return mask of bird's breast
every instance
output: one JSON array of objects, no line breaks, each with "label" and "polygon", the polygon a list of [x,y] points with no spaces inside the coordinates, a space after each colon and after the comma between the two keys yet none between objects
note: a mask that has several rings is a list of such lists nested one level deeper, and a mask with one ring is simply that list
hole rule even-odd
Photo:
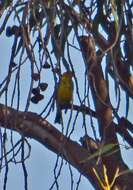
[{"label": "bird's breast", "polygon": [[71,102],[72,98],[73,89],[70,87],[66,87],[64,88],[60,88],[58,92],[58,100],[59,104],[67,104]]}]

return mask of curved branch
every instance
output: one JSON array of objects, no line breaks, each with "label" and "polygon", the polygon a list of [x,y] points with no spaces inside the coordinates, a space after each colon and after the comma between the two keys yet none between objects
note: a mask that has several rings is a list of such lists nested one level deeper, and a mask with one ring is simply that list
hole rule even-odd
[{"label": "curved branch", "polygon": [[[26,112],[17,111],[13,108],[7,107],[2,104],[0,104],[0,123],[1,127],[14,130],[15,131],[26,137],[29,137],[34,139],[39,142],[46,147],[51,151],[57,154],[62,156],[65,159],[81,173],[90,181],[95,188],[96,190],[100,190],[101,188],[99,183],[93,171],[94,167],[98,173],[102,176],[102,171],[101,169],[103,165],[102,161],[97,164],[99,165],[96,164],[97,160],[95,159],[90,159],[87,161],[83,163],[83,161],[87,160],[91,153],[89,150],[84,147],[81,146],[76,142],[66,137],[51,124],[47,121],[42,118],[38,115],[34,113],[30,112]],[[126,184],[127,188],[127,190],[129,190],[132,185],[133,187],[133,182],[131,179],[133,178],[133,174],[131,173],[127,173],[116,180],[116,184],[124,186]],[[121,159],[117,157],[117,161],[117,165],[120,169],[121,172],[127,170],[128,170],[128,168]],[[116,161],[116,160],[111,160],[111,156],[110,158],[110,162],[112,162]],[[129,184],[127,184],[128,180]]]},{"label": "curved branch", "polygon": [[89,179],[89,180],[95,188],[96,189],[100,189],[100,186],[97,181],[92,169],[93,167],[97,169],[97,171],[99,166],[96,166],[96,161],[94,160],[88,160],[90,161],[83,164],[81,164],[81,160],[82,161],[89,157],[90,153],[84,148],[77,143],[73,141],[66,137],[51,124],[47,121],[42,118],[38,115],[34,113],[30,112],[23,112],[19,111],[19,112],[12,108],[4,106],[3,104],[0,104],[0,125],[4,128],[12,129],[13,130],[25,136],[25,137],[29,137],[34,139],[39,142],[52,151],[57,154],[62,156],[65,159],[72,165],[81,173]]}]

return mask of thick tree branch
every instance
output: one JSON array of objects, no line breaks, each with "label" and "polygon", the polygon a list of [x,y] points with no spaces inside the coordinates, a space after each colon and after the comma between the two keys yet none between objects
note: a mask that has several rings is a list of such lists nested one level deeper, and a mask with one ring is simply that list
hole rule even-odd
[{"label": "thick tree branch", "polygon": [[[12,108],[7,107],[1,104],[0,105],[0,126],[6,128],[11,129],[27,137],[33,138],[55,153],[62,156],[81,173],[88,178],[88,179],[96,189],[101,189],[100,185],[96,179],[96,177],[93,172],[92,170],[93,166],[102,176],[101,167],[102,169],[102,162],[97,165],[96,164],[96,160],[92,159],[87,162],[82,163],[82,161],[87,160],[87,158],[91,155],[88,148],[87,149],[81,146],[77,143],[71,140],[66,137],[52,125],[48,122],[36,114],[31,112],[19,112]],[[123,171],[128,169],[126,165],[124,165],[122,161],[118,159],[117,163],[121,170],[119,171]],[[132,176],[131,174],[127,174],[123,176],[125,180],[128,177],[129,180]],[[121,178],[123,183],[124,183],[122,177]]]},{"label": "thick tree branch", "polygon": [[[33,138],[42,144],[50,150],[61,156],[65,159],[72,165],[81,173],[88,178],[88,179],[97,190],[101,189],[100,185],[97,180],[96,177],[93,172],[92,169],[94,167],[98,173],[102,176],[102,172],[101,168],[103,167],[103,163],[99,161],[99,165],[96,165],[96,159],[92,159],[87,161],[83,163],[82,161],[85,161],[91,155],[88,148],[87,149],[81,146],[77,143],[73,141],[66,137],[52,125],[48,122],[36,114],[31,112],[26,112],[28,113],[17,111],[15,109],[7,107],[1,104],[0,105],[0,123],[1,127],[2,127],[13,130],[27,137]],[[122,183],[123,187],[126,183],[127,188],[127,190],[130,190],[130,187],[133,186],[133,182],[131,179],[133,178],[133,174],[129,173],[119,177],[116,184],[121,186]],[[117,164],[117,167],[119,167],[121,172],[127,170],[128,168],[121,159],[117,157],[117,162],[114,160]],[[92,144],[88,143],[88,147],[89,145],[92,150]],[[109,155],[110,162],[111,161],[112,161]],[[127,181],[131,182],[127,184]],[[110,167],[111,167],[112,170],[112,164]],[[94,151],[95,153],[95,149],[93,149]]]},{"label": "thick tree branch", "polygon": [[33,138],[58,155],[60,155],[63,157],[81,173],[89,179],[89,180],[95,188],[96,189],[100,189],[100,187],[92,170],[93,167],[97,169],[97,171],[99,166],[96,166],[96,161],[94,160],[88,160],[90,161],[83,164],[81,164],[81,161],[85,160],[89,157],[90,153],[84,148],[77,143],[73,141],[66,137],[52,125],[47,121],[42,118],[36,114],[31,112],[18,112],[14,109],[13,108],[5,107],[4,105],[0,104],[0,125],[5,128],[14,130],[15,131],[26,137],[28,137]]}]

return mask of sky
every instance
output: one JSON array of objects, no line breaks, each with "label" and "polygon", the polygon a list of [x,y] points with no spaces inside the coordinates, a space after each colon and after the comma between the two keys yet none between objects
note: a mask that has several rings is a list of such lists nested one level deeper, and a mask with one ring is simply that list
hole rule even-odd
[{"label": "sky", "polygon": [[[56,155],[37,142],[32,139],[28,139],[29,142],[32,148],[30,157],[25,161],[28,174],[28,184],[29,190],[37,190],[35,189],[44,190],[44,189],[48,190],[52,184],[54,180],[53,169],[54,171],[55,164],[57,157]],[[11,163],[9,166],[8,179],[7,186],[7,190],[13,189],[16,190],[24,190],[24,183],[23,172],[21,164],[17,164]],[[11,45],[13,38],[6,38],[4,33],[0,38],[0,55],[1,59],[0,68],[0,83],[6,75],[8,67]],[[42,73],[41,80],[45,82],[50,83],[47,90],[44,95],[45,97],[43,101],[37,105],[31,104],[30,111],[36,112],[37,111],[39,112],[43,110],[43,108],[51,94],[51,91],[53,91],[53,81],[51,81],[51,77],[48,71]],[[22,74],[21,72],[22,80],[20,81],[20,85],[22,89],[20,97],[20,110],[24,110],[26,101],[26,97],[25,93],[29,87],[28,81],[29,73],[29,62],[27,65],[22,68]],[[71,188],[71,182],[69,166],[64,160],[63,168],[58,180],[59,184],[59,189],[64,190]],[[73,60],[76,65],[76,70],[77,78],[81,77],[79,83],[80,88],[83,88],[83,81],[84,79],[82,75],[84,74],[84,69],[80,67],[81,58],[78,51],[73,54]],[[122,143],[121,148],[123,157],[127,160],[127,163],[130,168],[133,168],[133,164],[132,159],[133,150],[129,149],[125,150],[124,146],[127,142],[123,142],[122,138],[118,136],[118,137]],[[78,127],[83,125],[81,121],[82,117],[80,114],[75,127],[75,129],[71,137],[74,140],[79,141],[80,137],[84,135],[84,130]],[[83,175],[79,186],[79,190],[92,190],[94,189],[88,181]],[[74,181],[74,190],[76,190],[76,186],[79,178],[79,173],[76,169],[72,168]],[[122,102],[120,108],[121,115],[125,115],[125,108],[124,93],[122,96]],[[130,99],[130,105],[129,118],[132,122],[133,103]],[[0,175],[0,190],[3,186],[4,173],[4,169]],[[55,111],[47,118],[52,124],[54,123]],[[14,138],[16,142],[20,137],[18,134],[14,133]],[[12,83],[9,89],[9,97],[12,91]],[[2,96],[0,100],[1,103],[4,103],[4,96]],[[91,128],[88,129],[89,134],[93,134]],[[10,147],[10,137],[7,143]],[[110,96],[114,97],[113,90]],[[75,103],[78,99],[75,95]],[[60,131],[61,129],[58,124],[57,127]],[[113,81],[110,85],[113,86]],[[66,121],[68,116],[66,115]],[[89,119],[86,121],[89,123]],[[71,131],[71,125],[70,128]],[[36,82],[35,85],[36,87]],[[9,99],[10,101],[10,96]],[[52,188],[55,189],[57,188]],[[9,133],[10,136],[10,132]]]},{"label": "sky", "polygon": [[[38,189],[40,190],[49,189],[54,181],[54,176],[53,172],[55,165],[57,157],[56,155],[34,140],[28,139],[29,142],[32,148],[30,158],[25,161],[28,174],[28,184],[29,190],[34,190]],[[16,190],[24,190],[24,181],[23,172],[21,164],[10,163],[9,168],[7,186],[7,190],[13,189]],[[0,52],[0,56],[2,57],[2,61],[0,65],[0,69],[1,73],[0,78],[0,83],[2,82],[3,78],[5,78],[7,74],[10,54],[10,51],[12,46],[13,38],[6,38],[4,30],[2,37],[0,35],[0,45],[1,43]],[[29,88],[28,80],[29,74],[29,66],[27,61],[27,66],[22,68],[22,73],[21,71],[22,79],[20,82],[20,86],[22,89],[20,96],[20,110],[24,110],[25,108],[26,97],[25,94]],[[65,190],[71,188],[71,182],[69,166],[64,160],[63,168],[60,176],[58,180],[59,184],[59,189]],[[82,175],[81,180],[79,187],[79,190],[83,189],[88,190],[88,189],[93,190],[93,188],[86,178]],[[73,189],[76,189],[77,185],[80,175],[78,171],[72,167],[74,182]],[[80,140],[81,134],[85,135],[82,129],[76,129],[72,135],[72,140]],[[43,101],[38,105],[31,104],[30,111],[37,112],[35,111],[41,112],[43,109]],[[44,94],[45,98],[49,98],[53,89],[53,85],[50,81],[50,85],[48,87],[48,91]],[[8,96],[8,103],[11,99],[11,94],[13,90],[12,85],[13,87],[14,78],[13,76],[11,84],[9,87]],[[48,71],[41,77],[43,81],[48,82],[48,84],[51,79],[50,75],[49,75]],[[0,180],[0,189],[4,188],[3,187],[4,174],[5,170],[3,169],[1,173]],[[55,111],[49,117],[49,121],[54,124]],[[21,136],[16,133],[13,134],[14,141],[17,141]],[[77,61],[78,51],[74,56],[75,62],[79,61],[81,59],[79,56]],[[1,96],[0,102],[3,103],[5,102],[5,97]],[[10,136],[7,141],[7,147],[10,148]],[[77,75],[81,75],[77,65]],[[61,130],[61,128],[58,124],[58,129]],[[9,137],[11,132],[8,131]],[[11,25],[11,20],[8,25]],[[14,108],[16,105],[14,102]],[[34,87],[36,87],[36,83],[35,85]],[[52,189],[56,189],[55,187]],[[44,102],[45,104],[45,99]]]}]

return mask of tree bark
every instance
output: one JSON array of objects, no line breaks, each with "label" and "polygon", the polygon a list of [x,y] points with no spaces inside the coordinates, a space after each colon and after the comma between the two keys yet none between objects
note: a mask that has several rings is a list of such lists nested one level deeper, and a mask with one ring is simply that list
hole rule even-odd
[{"label": "tree bark", "polygon": [[[117,168],[119,168],[120,172],[121,172],[127,168],[127,167],[123,161],[120,150],[119,144],[116,133],[116,126],[113,121],[113,115],[112,117],[113,110],[111,105],[107,87],[107,84],[103,74],[101,63],[102,61],[102,56],[97,55],[96,53],[95,46],[96,48],[95,43],[93,37],[89,36],[81,36],[80,39],[80,45],[85,64],[88,72],[88,78],[93,97],[94,102],[95,104],[95,108],[98,120],[99,128],[99,133],[101,136],[101,144],[107,145],[111,144],[115,144],[114,148],[113,149],[108,156],[108,153],[101,155],[101,159],[104,165],[106,166],[107,170],[107,175],[109,179],[110,183],[113,179]],[[130,186],[126,181],[129,176],[124,176],[126,175],[117,178],[112,188],[113,189],[126,189],[130,190],[133,177],[133,173],[130,177]]]},{"label": "tree bark", "polygon": [[[83,147],[76,142],[66,137],[52,125],[50,123],[39,116],[37,114],[30,112],[24,113],[26,112],[17,111],[14,109],[0,104],[0,123],[1,127],[13,130],[17,132],[26,137],[32,138],[39,142],[46,147],[51,151],[61,156],[66,160],[88,179],[96,190],[98,190],[102,189],[93,171],[94,167],[101,178],[103,178],[102,169],[102,164],[104,163],[100,162],[97,166],[96,162],[97,160],[96,158],[90,159],[88,159],[91,154],[91,152],[87,149]],[[119,177],[118,176],[117,184],[116,182],[117,187],[121,187],[120,190],[125,188],[126,190],[130,190],[133,185],[133,174],[129,173],[126,174]],[[124,171],[128,169],[127,167],[122,160],[117,157],[117,165],[120,169],[121,167],[121,171]],[[110,156],[109,158],[110,162],[115,162],[111,160],[110,161]]]}]

